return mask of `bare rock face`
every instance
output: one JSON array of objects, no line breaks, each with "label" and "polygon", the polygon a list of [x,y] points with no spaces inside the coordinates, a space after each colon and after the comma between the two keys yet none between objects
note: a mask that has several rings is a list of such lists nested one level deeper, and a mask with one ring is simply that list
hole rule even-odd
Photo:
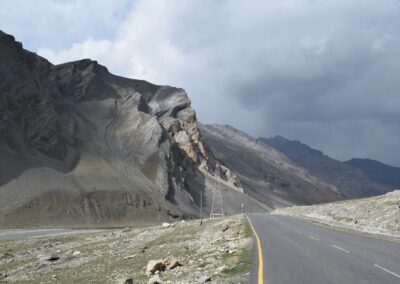
[{"label": "bare rock face", "polygon": [[[207,146],[199,130],[195,112],[191,107],[191,102],[184,90],[168,86],[158,86],[145,81],[129,79],[113,75],[103,66],[92,60],[82,60],[54,66],[44,58],[26,50],[11,36],[0,31],[0,226],[79,225],[85,226],[120,225],[135,222],[164,219],[168,217],[188,217],[197,215],[200,193],[206,189],[206,176],[214,175],[216,160]],[[234,187],[238,187],[236,176],[223,166],[220,176]]]},{"label": "bare rock face", "polygon": [[68,148],[73,142],[74,120],[64,106],[64,101],[56,83],[52,78],[54,74],[52,66],[48,61],[32,53],[23,50],[21,44],[16,42],[13,37],[2,33],[0,37],[0,91],[0,130],[3,138],[11,148],[25,148],[19,140],[23,140],[37,152],[32,154],[43,154],[52,159],[57,160],[67,159],[68,155],[73,155]]}]

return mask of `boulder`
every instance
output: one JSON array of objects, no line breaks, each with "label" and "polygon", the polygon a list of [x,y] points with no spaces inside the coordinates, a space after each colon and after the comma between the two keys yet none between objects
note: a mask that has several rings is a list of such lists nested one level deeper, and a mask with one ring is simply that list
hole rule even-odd
[{"label": "boulder", "polygon": [[164,228],[170,227],[170,224],[165,222],[165,223],[162,224],[162,227],[166,227]]},{"label": "boulder", "polygon": [[116,283],[121,284],[133,284],[134,282],[133,283],[133,278],[122,278],[118,280],[117,279]]},{"label": "boulder", "polygon": [[0,271],[0,280],[3,279],[7,278],[8,275],[5,273],[1,273]]},{"label": "boulder", "polygon": [[228,230],[230,226],[229,225],[227,222],[226,224],[225,224],[221,227],[221,231],[224,232]]},{"label": "boulder", "polygon": [[166,270],[170,270],[182,265],[175,257],[171,256],[167,257],[164,261],[164,263]]},{"label": "boulder", "polygon": [[42,261],[49,261],[51,262],[59,260],[60,258],[57,254],[53,253],[44,253],[46,254],[42,254],[38,256],[39,260]]},{"label": "boulder", "polygon": [[127,227],[123,228],[120,232],[121,233],[128,233],[132,231],[132,228]]},{"label": "boulder", "polygon": [[0,259],[9,259],[14,258],[14,255],[10,254],[12,253],[5,252],[7,253],[3,253],[0,257]]},{"label": "boulder", "polygon": [[162,282],[159,276],[160,275],[156,275],[151,278],[149,280],[148,284],[162,284]]},{"label": "boulder", "polygon": [[223,237],[218,237],[214,238],[211,242],[211,244],[213,244],[223,241]]},{"label": "boulder", "polygon": [[157,271],[165,271],[165,267],[166,268],[163,260],[150,260],[148,263],[146,270],[146,273],[149,274],[153,274]]},{"label": "boulder", "polygon": [[132,255],[130,255],[123,258],[123,260],[127,260],[132,259],[136,257],[136,254]]},{"label": "boulder", "polygon": [[200,277],[199,282],[201,284],[205,284],[203,283],[209,282],[211,281],[211,277],[207,275],[204,275]]},{"label": "boulder", "polygon": [[74,256],[78,256],[81,255],[81,252],[79,251],[75,251],[71,254]]}]

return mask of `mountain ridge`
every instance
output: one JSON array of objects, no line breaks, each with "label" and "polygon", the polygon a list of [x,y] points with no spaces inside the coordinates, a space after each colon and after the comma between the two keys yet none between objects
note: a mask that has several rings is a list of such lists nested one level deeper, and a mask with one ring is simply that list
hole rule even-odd
[{"label": "mountain ridge", "polygon": [[352,198],[372,196],[386,193],[391,189],[385,185],[377,183],[370,179],[358,169],[352,166],[332,158],[326,155],[321,151],[311,148],[311,147],[296,140],[291,140],[280,136],[276,136],[271,138],[259,138],[259,140],[280,151],[285,154],[297,164],[300,166],[309,170],[311,174],[315,175],[323,180],[336,186],[347,197]]},{"label": "mountain ridge", "polygon": [[325,183],[310,174],[305,170],[295,164],[287,157],[282,153],[278,151],[259,140],[253,138],[247,134],[229,125],[205,125],[201,124],[200,128],[210,147],[218,159],[223,160],[228,167],[234,171],[239,178],[246,193],[263,202],[272,209],[277,207],[288,206],[296,204],[310,204],[344,199],[334,186]]},{"label": "mountain ridge", "polygon": [[360,170],[372,180],[376,182],[381,183],[394,188],[400,188],[400,168],[389,165],[376,160],[365,158],[364,159],[358,158],[354,158],[345,162],[345,163],[357,168]]}]

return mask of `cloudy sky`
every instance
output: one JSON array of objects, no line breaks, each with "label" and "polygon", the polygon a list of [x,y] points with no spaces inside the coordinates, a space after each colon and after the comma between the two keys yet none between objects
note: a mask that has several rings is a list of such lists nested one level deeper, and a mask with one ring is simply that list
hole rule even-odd
[{"label": "cloudy sky", "polygon": [[344,160],[353,157],[371,157],[400,167],[400,0],[253,0],[211,1],[149,0],[125,1],[91,0],[50,1],[0,0],[0,29],[15,36],[27,48],[57,63],[85,58],[95,59],[115,74],[186,88],[201,121],[205,123],[225,123],[230,124],[256,137],[278,135],[300,140],[338,159]]}]

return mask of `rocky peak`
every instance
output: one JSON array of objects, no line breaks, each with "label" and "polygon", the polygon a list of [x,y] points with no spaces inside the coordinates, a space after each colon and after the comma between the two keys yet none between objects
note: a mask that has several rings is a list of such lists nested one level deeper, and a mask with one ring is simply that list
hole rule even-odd
[{"label": "rocky peak", "polygon": [[73,102],[78,103],[85,101],[96,99],[103,99],[111,97],[117,98],[116,92],[107,82],[107,77],[113,77],[108,71],[107,68],[101,65],[96,61],[93,61],[89,59],[84,59],[55,66],[56,74],[57,78],[56,79],[59,85],[60,90],[64,97]]},{"label": "rocky peak", "polygon": [[290,157],[299,157],[311,155],[316,157],[320,156],[324,156],[323,152],[312,148],[308,145],[304,144],[297,140],[291,140],[279,135],[271,138],[258,138],[258,140],[263,142],[272,147],[285,153]]},{"label": "rocky peak", "polygon": [[[41,66],[38,65],[47,65],[48,68],[51,64],[45,59],[41,57],[34,53],[24,50],[22,45],[20,42],[16,41],[14,37],[5,33],[0,30],[0,57],[1,63],[3,68],[0,71],[2,76],[9,76],[11,75],[15,76],[17,72],[23,71],[20,65],[27,65],[31,69],[36,68]],[[5,69],[5,67],[12,68],[9,70]],[[7,78],[3,77],[1,78]]]},{"label": "rocky peak", "polygon": [[260,152],[264,156],[269,159],[276,160],[276,161],[281,160],[287,162],[289,162],[286,156],[281,154],[280,152],[271,147],[259,140],[254,138],[247,134],[229,125],[224,125],[214,124],[212,125],[205,125],[206,131],[210,132],[217,136],[229,141],[234,141],[249,148]]},{"label": "rocky peak", "polygon": [[12,49],[8,48],[13,46],[18,48],[22,48],[22,44],[20,42],[16,42],[14,36],[7,34],[0,30],[0,41],[1,45],[0,46],[0,50],[6,50],[7,47],[9,51],[16,51],[14,50],[10,50]]}]

